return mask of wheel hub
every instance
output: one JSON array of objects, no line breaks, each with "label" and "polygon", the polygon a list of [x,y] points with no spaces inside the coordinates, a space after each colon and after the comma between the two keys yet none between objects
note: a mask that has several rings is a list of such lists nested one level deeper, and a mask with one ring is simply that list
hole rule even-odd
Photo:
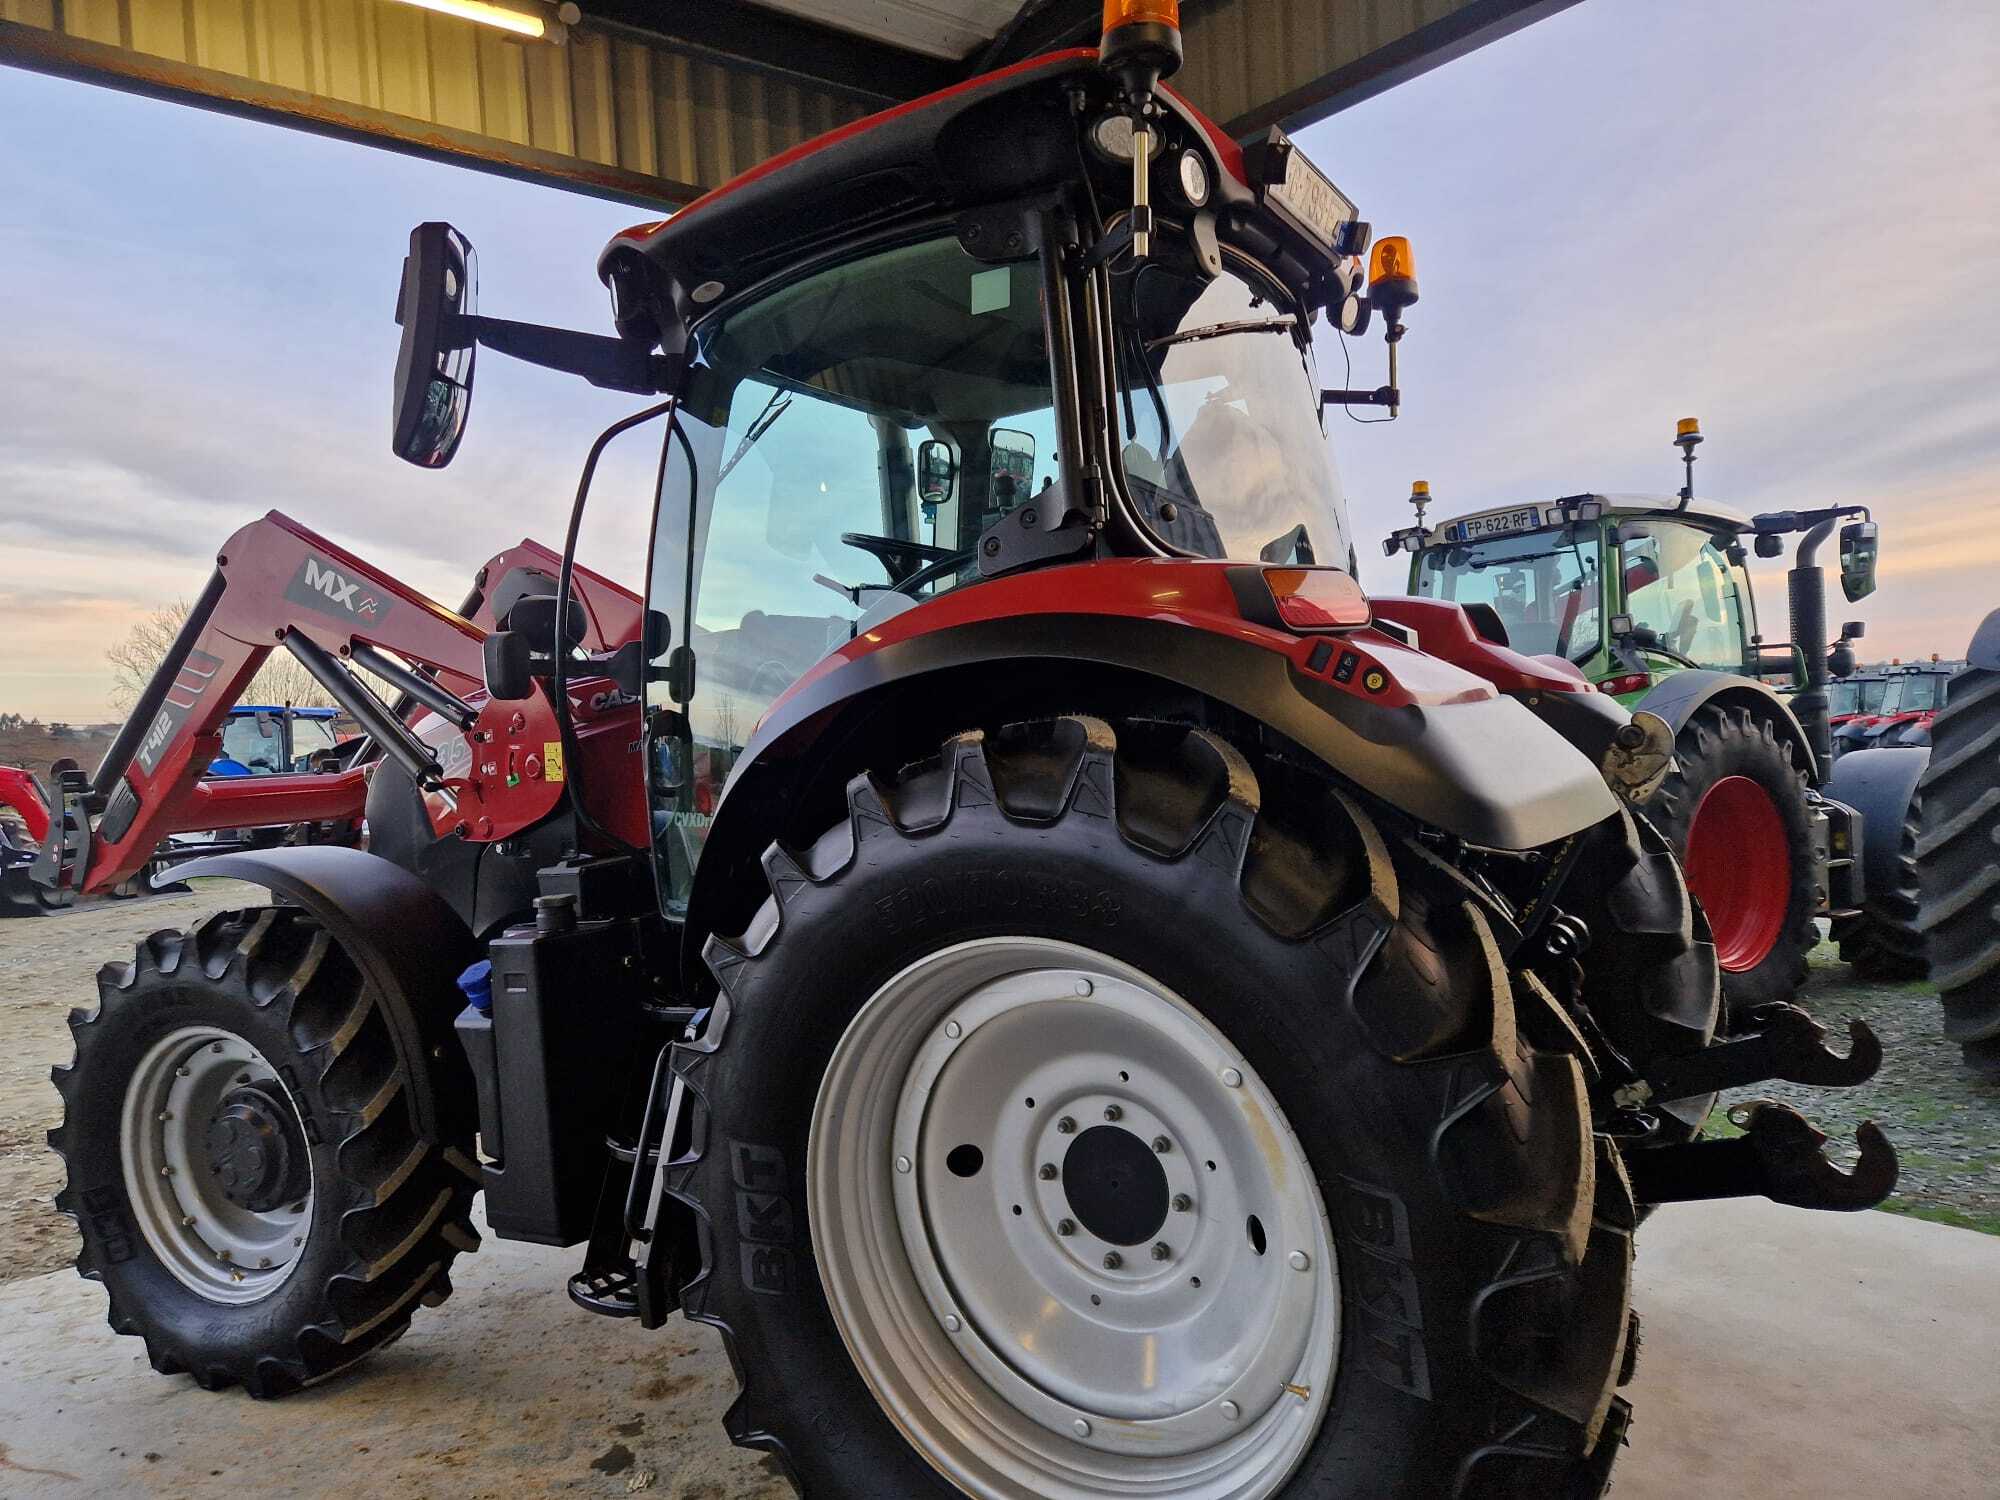
[{"label": "wheel hub", "polygon": [[1194,1009],[1113,960],[1046,939],[1006,938],[971,942],[919,961],[864,1005],[830,1062],[814,1113],[807,1216],[837,1324],[877,1397],[930,1460],[970,1494],[1252,1500],[1274,1494],[1316,1431],[1331,1391],[1340,1320],[1332,1248],[1313,1173],[1275,1101],[1229,1042]]},{"label": "wheel hub", "polygon": [[309,1183],[304,1140],[288,1101],[276,1096],[271,1086],[251,1084],[238,1087],[220,1100],[211,1116],[206,1135],[207,1164],[228,1202],[260,1214],[302,1197]]},{"label": "wheel hub", "polygon": [[1060,1181],[1074,1217],[1094,1236],[1115,1246],[1129,1246],[1155,1240],[1168,1217],[1170,1197],[1167,1176],[1153,1148],[1128,1130],[1101,1124],[1079,1134],[1063,1160]]},{"label": "wheel hub", "polygon": [[184,1285],[209,1301],[236,1306],[258,1300],[276,1290],[295,1269],[312,1227],[314,1200],[311,1160],[299,1112],[284,1082],[258,1050],[241,1036],[218,1026],[196,1025],[178,1029],[157,1040],[137,1062],[127,1086],[120,1117],[120,1150],[127,1191],[138,1228],[163,1266]]}]

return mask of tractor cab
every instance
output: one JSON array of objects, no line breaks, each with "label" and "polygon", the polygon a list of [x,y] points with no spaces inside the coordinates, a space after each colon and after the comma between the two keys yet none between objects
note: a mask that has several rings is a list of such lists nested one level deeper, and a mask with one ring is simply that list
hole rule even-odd
[{"label": "tractor cab", "polygon": [[1756,675],[1758,625],[1740,535],[1749,525],[1748,517],[1709,502],[1681,510],[1670,497],[1582,495],[1478,512],[1391,538],[1390,551],[1411,551],[1411,593],[1482,608],[1478,614],[1503,629],[1509,646],[1528,654],[1558,656],[1576,667],[1601,688],[1630,703],[1649,690],[1656,679],[1689,668]]},{"label": "tractor cab", "polygon": [[208,765],[205,775],[224,778],[306,772],[329,766],[339,747],[335,723],[339,710],[331,707],[304,707],[243,704],[232,709],[222,725],[220,751]]},{"label": "tractor cab", "polygon": [[1935,660],[1891,667],[1884,676],[1873,712],[1861,712],[1839,727],[1837,740],[1840,750],[1929,746],[1932,720],[1945,703],[1946,687],[1953,673],[1953,666]]}]

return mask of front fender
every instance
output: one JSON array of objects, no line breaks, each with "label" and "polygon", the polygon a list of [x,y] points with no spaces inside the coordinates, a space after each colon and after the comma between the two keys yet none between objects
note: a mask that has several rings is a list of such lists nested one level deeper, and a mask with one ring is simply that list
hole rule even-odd
[{"label": "front fender", "polygon": [[1632,707],[1650,712],[1665,720],[1676,736],[1698,710],[1714,702],[1730,702],[1749,709],[1753,714],[1770,719],[1779,738],[1789,745],[1816,785],[1819,779],[1815,760],[1803,726],[1782,698],[1767,685],[1752,678],[1726,672],[1692,669],[1676,671],[1662,680]]},{"label": "front fender", "polygon": [[1865,889],[1871,892],[1893,892],[1900,887],[1899,871],[1905,816],[1931,755],[1929,748],[1872,748],[1850,751],[1836,760],[1824,791],[1829,798],[1854,810],[1861,818],[1860,842]]},{"label": "front fender", "polygon": [[437,1072],[427,1054],[422,1014],[448,1019],[460,1002],[455,978],[478,956],[474,937],[442,897],[410,872],[378,856],[346,846],[316,845],[245,851],[199,858],[176,868],[175,879],[206,876],[234,878],[267,887],[277,898],[306,910],[344,948],[368,978],[390,1025],[412,1094],[410,1104],[419,1132],[438,1140]]}]

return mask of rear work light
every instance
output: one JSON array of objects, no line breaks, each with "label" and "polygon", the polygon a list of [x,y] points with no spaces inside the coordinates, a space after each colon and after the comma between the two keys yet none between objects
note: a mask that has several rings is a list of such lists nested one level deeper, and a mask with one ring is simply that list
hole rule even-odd
[{"label": "rear work light", "polygon": [[1347,573],[1338,569],[1266,568],[1263,576],[1272,596],[1279,619],[1288,628],[1297,632],[1353,629],[1370,623],[1371,607],[1358,582]]}]

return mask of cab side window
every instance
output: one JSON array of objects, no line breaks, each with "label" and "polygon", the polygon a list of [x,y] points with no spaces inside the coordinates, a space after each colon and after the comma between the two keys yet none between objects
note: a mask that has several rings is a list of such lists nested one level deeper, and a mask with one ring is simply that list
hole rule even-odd
[{"label": "cab side window", "polygon": [[1622,563],[1626,608],[1635,625],[1651,629],[1662,646],[1707,668],[1741,672],[1745,655],[1741,600],[1732,568],[1706,531],[1669,521],[1627,522],[1622,528]]}]

